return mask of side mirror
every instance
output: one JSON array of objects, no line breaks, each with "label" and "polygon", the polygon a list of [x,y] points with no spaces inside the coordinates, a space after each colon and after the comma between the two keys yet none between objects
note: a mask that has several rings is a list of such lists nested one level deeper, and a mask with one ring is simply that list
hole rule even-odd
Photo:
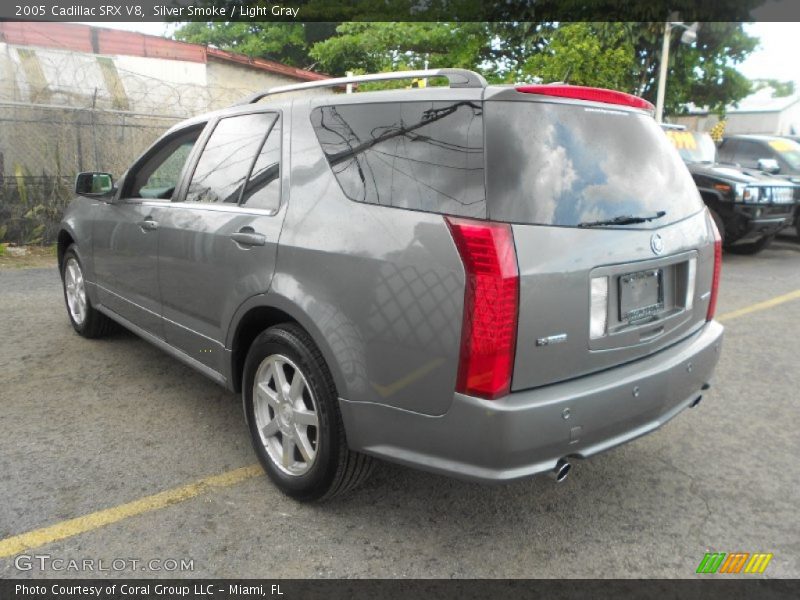
[{"label": "side mirror", "polygon": [[757,160],[757,168],[762,171],[768,173],[772,174],[777,173],[781,170],[778,162],[776,159],[768,158],[762,158]]},{"label": "side mirror", "polygon": [[109,196],[114,190],[112,175],[108,173],[96,172],[82,172],[77,175],[75,182],[75,193],[82,196],[95,197],[102,197]]}]

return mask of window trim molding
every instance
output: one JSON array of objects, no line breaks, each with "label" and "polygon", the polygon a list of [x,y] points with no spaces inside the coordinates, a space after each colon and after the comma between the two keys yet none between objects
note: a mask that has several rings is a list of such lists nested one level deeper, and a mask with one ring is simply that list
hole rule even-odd
[{"label": "window trim molding", "polygon": [[[246,181],[249,181],[254,165],[263,146],[278,120],[285,122],[282,108],[267,107],[218,116],[206,122],[204,130],[195,145],[195,150],[186,164],[190,164],[190,169],[185,173],[180,185],[169,204],[173,206],[188,208],[203,208],[211,206],[219,206],[221,203],[206,203],[186,200],[188,190],[206,146],[221,120],[256,114],[276,114],[277,118],[273,122],[264,136],[246,175]],[[279,179],[280,186],[278,206],[274,210],[258,209],[254,208],[243,211],[258,214],[274,215],[279,212],[284,202],[282,181],[283,171],[283,140],[281,135],[281,146],[280,150],[281,162],[281,175]],[[241,210],[247,208],[240,204],[246,183],[240,192],[237,204],[228,203],[224,210],[216,209],[226,213],[231,209]]]}]

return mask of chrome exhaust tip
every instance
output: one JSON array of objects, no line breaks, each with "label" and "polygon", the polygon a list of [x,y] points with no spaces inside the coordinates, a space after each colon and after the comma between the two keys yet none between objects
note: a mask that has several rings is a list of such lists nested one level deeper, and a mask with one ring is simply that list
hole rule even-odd
[{"label": "chrome exhaust tip", "polygon": [[563,458],[558,461],[556,465],[550,473],[551,477],[553,478],[556,483],[560,483],[564,481],[567,477],[572,467],[570,462]]}]

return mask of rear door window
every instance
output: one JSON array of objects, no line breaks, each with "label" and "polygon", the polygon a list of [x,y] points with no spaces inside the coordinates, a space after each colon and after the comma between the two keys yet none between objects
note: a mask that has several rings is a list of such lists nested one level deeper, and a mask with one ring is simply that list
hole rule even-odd
[{"label": "rear door window", "polygon": [[186,196],[186,202],[222,203],[238,204],[246,181],[264,141],[277,116],[275,113],[254,113],[220,119],[207,141],[193,173]]},{"label": "rear door window", "polygon": [[275,121],[264,142],[254,165],[242,198],[242,204],[248,207],[276,211],[280,204],[281,180],[280,176],[281,148],[281,124],[279,116]]},{"label": "rear door window", "polygon": [[312,124],[330,166],[345,195],[353,201],[432,212],[484,218],[486,214],[485,199],[482,106],[479,102],[455,101],[451,102],[402,102],[325,106],[314,109],[311,114]]},{"label": "rear door window", "polygon": [[566,103],[489,101],[485,103],[486,117],[487,189],[489,219],[520,223],[574,227],[624,217],[657,217],[636,227],[659,227],[685,218],[702,210],[703,204],[695,185],[682,159],[652,117],[638,112]]}]

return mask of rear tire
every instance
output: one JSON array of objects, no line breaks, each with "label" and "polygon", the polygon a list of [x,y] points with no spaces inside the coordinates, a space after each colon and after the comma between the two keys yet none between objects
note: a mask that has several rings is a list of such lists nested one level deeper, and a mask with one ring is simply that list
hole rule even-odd
[{"label": "rear tire", "polygon": [[253,341],[246,358],[242,383],[244,410],[255,452],[269,477],[282,492],[299,501],[326,500],[349,491],[364,481],[373,469],[373,459],[348,448],[338,402],[338,395],[330,372],[320,352],[306,331],[294,323],[285,323],[266,330]]},{"label": "rear tire", "polygon": [[67,248],[64,254],[61,267],[62,284],[68,316],[75,331],[80,335],[86,338],[98,338],[106,336],[114,330],[116,325],[113,321],[98,311],[93,307],[86,291],[83,267],[77,254],[74,243]]}]

